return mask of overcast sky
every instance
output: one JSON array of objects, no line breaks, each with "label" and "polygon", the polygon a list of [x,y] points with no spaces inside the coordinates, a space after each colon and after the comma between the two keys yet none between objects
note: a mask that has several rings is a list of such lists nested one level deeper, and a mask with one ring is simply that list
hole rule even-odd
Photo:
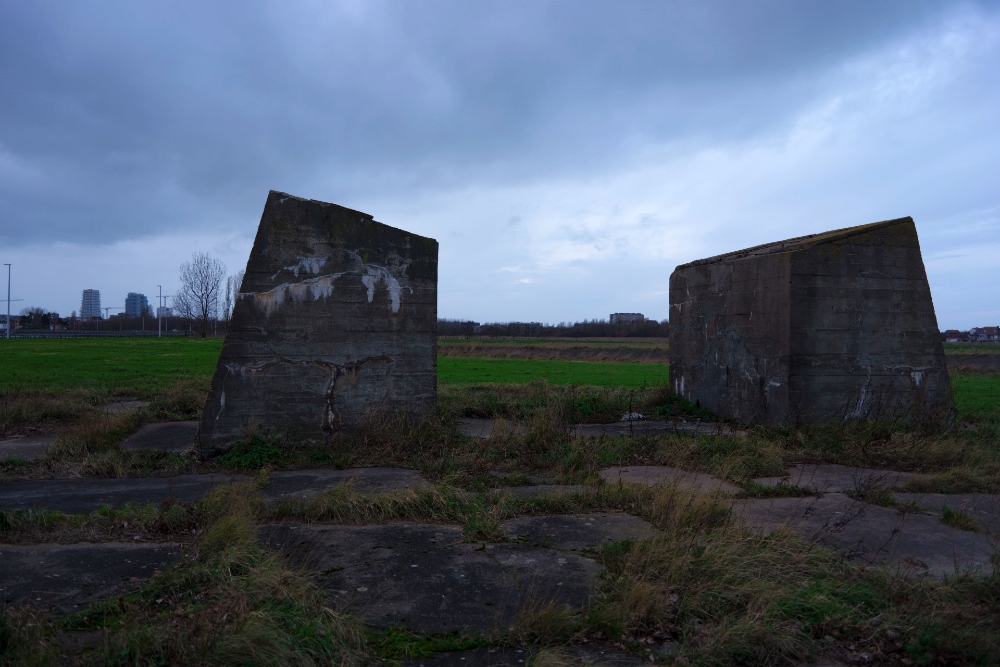
[{"label": "overcast sky", "polygon": [[223,259],[231,273],[245,266],[268,189],[333,202],[440,241],[439,315],[483,321],[571,321],[623,311],[668,317],[668,278],[676,264],[774,240],[908,215],[915,219],[941,328],[1000,324],[1000,5],[986,2],[772,1],[447,2],[362,0],[343,2],[0,2],[0,262],[13,262],[14,307],[39,306],[66,314],[79,309],[82,288],[101,289],[103,305],[122,306],[127,291],[175,293],[179,264],[201,250]]}]

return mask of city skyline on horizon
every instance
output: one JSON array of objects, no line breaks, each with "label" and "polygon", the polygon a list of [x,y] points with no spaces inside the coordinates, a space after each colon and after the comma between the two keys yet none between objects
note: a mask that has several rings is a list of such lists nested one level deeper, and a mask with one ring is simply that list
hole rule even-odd
[{"label": "city skyline on horizon", "polygon": [[644,312],[659,320],[669,317],[667,278],[676,265],[770,242],[905,216],[915,219],[940,328],[962,329],[1000,320],[1000,194],[995,185],[1000,175],[1000,1],[976,0],[798,3],[792,1],[611,4],[515,0],[498,6],[436,0],[416,6],[381,0],[276,7],[266,2],[118,7],[86,0],[66,5],[0,3],[0,75],[13,95],[0,110],[0,254],[14,265],[14,296],[62,313],[78,307],[66,284],[100,285],[105,294],[176,292],[179,266],[197,249],[222,260],[231,275],[245,266],[267,192],[273,189],[370,213],[377,221],[440,241],[439,314],[484,321],[581,320],[613,311]]}]

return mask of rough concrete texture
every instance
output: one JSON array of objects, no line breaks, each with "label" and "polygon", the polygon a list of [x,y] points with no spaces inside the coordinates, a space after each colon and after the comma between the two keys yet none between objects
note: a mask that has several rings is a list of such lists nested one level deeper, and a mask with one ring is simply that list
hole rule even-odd
[{"label": "rough concrete texture", "polygon": [[414,488],[427,483],[418,472],[400,468],[372,467],[370,468],[351,468],[339,470],[323,469],[314,469],[274,472],[270,474],[268,486],[261,493],[266,498],[272,499],[291,498],[304,498],[312,496],[342,484],[349,484],[351,489],[363,493],[373,493]]},{"label": "rough concrete texture", "polygon": [[609,484],[628,483],[642,484],[647,486],[664,485],[675,485],[681,490],[698,493],[707,493],[719,491],[727,493],[739,493],[740,488],[723,480],[706,474],[687,471],[667,466],[637,466],[612,467],[601,470],[599,474],[604,481]]},{"label": "rough concrete texture", "polygon": [[133,400],[116,400],[105,405],[105,413],[113,414],[141,409],[147,407],[149,403],[145,401]]},{"label": "rough concrete texture", "polygon": [[502,646],[498,647],[485,647],[461,651],[453,651],[438,653],[430,657],[408,659],[402,662],[403,667],[523,667],[530,663],[533,653],[528,649],[523,647]]},{"label": "rough concrete texture", "polygon": [[894,498],[901,503],[911,503],[939,515],[943,512],[945,507],[964,512],[976,520],[981,531],[1000,538],[1000,494],[948,494],[926,493],[894,493]]},{"label": "rough concrete texture", "polygon": [[55,441],[55,434],[45,434],[43,435],[18,436],[0,439],[0,460],[17,459],[29,460],[42,457],[47,453],[48,449]]},{"label": "rough concrete texture", "polygon": [[[406,667],[523,667],[527,664],[538,664],[533,662],[538,649],[533,650],[526,647],[502,646],[439,653],[429,658],[415,658],[401,662]],[[638,667],[648,663],[619,649],[600,644],[577,644],[569,646],[546,649],[551,659],[548,664],[569,664],[594,667]]]},{"label": "rough concrete texture", "polygon": [[760,478],[753,481],[766,486],[776,486],[783,483],[821,492],[863,490],[878,487],[891,489],[921,475],[913,473],[845,466],[837,464],[798,464],[789,468],[787,476]]},{"label": "rough concrete texture", "polygon": [[370,413],[381,412],[419,418],[434,408],[436,391],[437,241],[374,222],[372,216],[332,204],[302,199],[272,190],[268,197],[205,407],[199,438],[204,445],[225,445],[240,437],[247,423],[260,423],[300,440],[319,440],[332,431],[358,423]]},{"label": "rough concrete texture", "polygon": [[[105,506],[120,507],[126,504],[159,504],[169,499],[181,502],[196,502],[219,484],[241,481],[252,481],[250,476],[237,474],[200,474],[161,478],[127,478],[123,479],[81,478],[46,480],[28,480],[0,483],[0,511],[19,510],[54,510],[69,513],[87,513]],[[413,487],[424,482],[418,473],[409,470],[386,468],[358,468],[342,470],[319,469],[275,472],[269,476],[269,485],[260,492],[264,498],[273,501],[294,497],[305,497],[325,491],[339,484],[350,483],[355,490],[368,493]]]},{"label": "rough concrete texture", "polygon": [[522,610],[552,602],[578,607],[589,604],[592,584],[601,568],[593,561],[573,553],[516,544],[462,544],[462,529],[457,526],[398,523],[379,526],[274,525],[261,528],[264,543],[287,553],[292,563],[304,565],[316,573],[318,582],[328,591],[330,605],[350,612],[377,626],[400,625],[418,632],[508,629]]},{"label": "rough concrete texture", "polygon": [[903,218],[768,244],[678,266],[670,277],[670,381],[675,392],[723,417],[743,422],[791,424],[888,414],[948,418],[955,412],[942,344],[913,219]]},{"label": "rough concrete texture", "polygon": [[182,422],[162,422],[146,424],[136,432],[122,441],[122,446],[128,449],[141,449],[167,451],[180,453],[189,449],[193,446],[199,423],[195,421],[186,421]]},{"label": "rough concrete texture", "polygon": [[531,498],[542,495],[556,495],[583,492],[586,487],[579,485],[543,484],[529,486],[520,486],[500,487],[489,491],[494,494],[505,493],[509,493],[515,496],[526,498]]},{"label": "rough concrete texture", "polygon": [[816,497],[741,500],[734,503],[733,514],[753,528],[770,532],[783,525],[801,534],[805,538],[828,547],[857,562],[872,565],[888,563],[911,575],[929,574],[938,577],[960,573],[990,574],[993,570],[991,559],[996,547],[987,535],[955,529],[940,522],[937,517],[920,514],[905,514],[896,510],[859,502],[839,493],[831,493]]},{"label": "rough concrete texture", "polygon": [[104,506],[119,507],[129,503],[136,504],[161,503],[169,498],[181,502],[195,502],[217,485],[233,481],[250,481],[250,477],[242,475],[222,474],[204,474],[200,475],[181,475],[169,478],[126,478],[118,479],[96,478],[81,478],[17,481],[0,483],[0,511],[21,510],[53,510],[68,513],[84,513],[94,511]]},{"label": "rough concrete texture", "polygon": [[531,545],[550,547],[563,550],[576,550],[593,549],[624,540],[639,540],[654,537],[660,533],[647,522],[639,518],[625,513],[592,513],[577,515],[532,516],[513,519],[504,522],[500,525],[506,535],[520,539]]},{"label": "rough concrete texture", "polygon": [[170,543],[152,544],[101,543],[67,545],[0,545],[0,599],[8,605],[32,604],[62,613],[76,611],[93,602],[120,594],[137,586],[173,561],[179,554],[179,545]]}]

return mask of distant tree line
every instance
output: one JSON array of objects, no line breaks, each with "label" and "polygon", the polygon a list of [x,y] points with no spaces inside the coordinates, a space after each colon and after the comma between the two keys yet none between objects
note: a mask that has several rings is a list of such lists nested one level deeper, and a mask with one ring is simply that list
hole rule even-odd
[{"label": "distant tree line", "polygon": [[534,322],[480,323],[453,319],[438,319],[438,335],[463,337],[472,336],[523,337],[669,337],[669,325],[667,320],[660,321],[652,320],[623,324],[611,324],[608,320],[596,319],[572,323],[546,324]]}]

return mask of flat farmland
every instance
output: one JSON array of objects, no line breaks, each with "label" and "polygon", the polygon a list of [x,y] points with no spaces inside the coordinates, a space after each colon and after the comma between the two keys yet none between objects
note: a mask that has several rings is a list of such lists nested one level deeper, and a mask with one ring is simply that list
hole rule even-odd
[{"label": "flat farmland", "polygon": [[181,379],[211,379],[222,345],[222,339],[174,338],[136,338],[17,339],[0,341],[0,391],[21,391],[57,393],[69,390],[83,390],[110,394],[148,396],[157,390],[171,386]]},{"label": "flat farmland", "polygon": [[551,384],[633,388],[666,386],[668,382],[668,364],[595,361],[573,361],[542,359],[483,358],[438,356],[438,376],[440,384],[473,384],[490,383],[517,384],[543,380]]},{"label": "flat farmland", "polygon": [[[183,380],[199,381],[208,387],[222,344],[222,339],[170,338],[97,338],[93,339],[18,339],[0,342],[0,392],[33,392],[55,394],[76,389],[104,394],[148,397]],[[441,385],[518,384],[541,381],[557,385],[583,385],[631,388],[665,386],[668,380],[667,347],[666,339],[442,339],[439,346],[438,372]],[[1000,361],[1000,346],[978,346],[972,350],[947,346],[953,386],[960,415],[1000,415],[1000,373],[953,365],[956,360],[981,359]]]}]

